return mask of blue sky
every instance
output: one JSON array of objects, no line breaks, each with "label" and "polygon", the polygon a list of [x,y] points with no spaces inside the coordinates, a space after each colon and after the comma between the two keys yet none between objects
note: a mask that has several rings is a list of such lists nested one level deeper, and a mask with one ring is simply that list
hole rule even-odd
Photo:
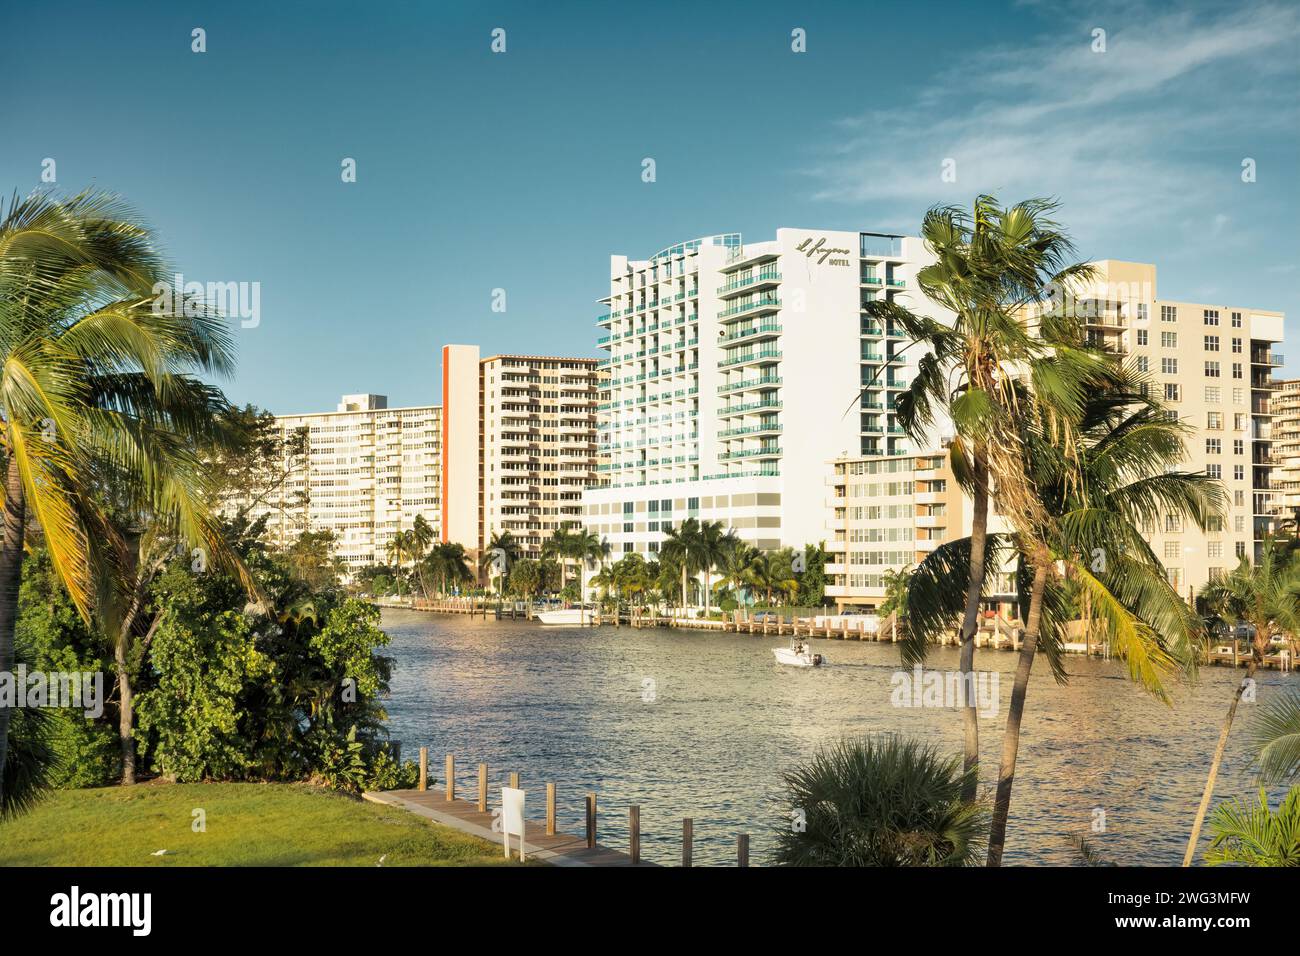
[{"label": "blue sky", "polygon": [[[236,331],[241,363],[227,394],[281,413],[332,408],[342,392],[385,392],[395,404],[434,403],[440,394],[439,347],[467,341],[490,351],[592,354],[610,253],[644,257],[677,240],[733,230],[760,241],[780,225],[915,232],[924,208],[994,190],[1003,200],[1056,195],[1081,255],[1157,262],[1162,297],[1286,310],[1289,340],[1300,334],[1300,10],[1294,3],[1167,5],[1062,3],[549,3],[545,4],[46,2],[0,8],[7,86],[0,103],[0,184],[24,193],[38,184],[43,158],[55,158],[60,189],[94,186],[121,192],[159,230],[169,255],[188,279],[261,283],[261,325]],[[342,158],[357,159],[357,183],[340,181]],[[491,30],[506,29],[506,54],[490,53]],[[192,28],[206,29],[207,53],[191,53]],[[807,53],[791,52],[792,29],[807,30]],[[657,182],[641,182],[642,158],[656,160]],[[1256,160],[1257,182],[1241,182],[1241,161]],[[940,165],[955,158],[957,182],[941,182]],[[507,312],[491,311],[494,288],[506,289]],[[1106,52],[1092,51],[1096,28],[1106,30]]]}]

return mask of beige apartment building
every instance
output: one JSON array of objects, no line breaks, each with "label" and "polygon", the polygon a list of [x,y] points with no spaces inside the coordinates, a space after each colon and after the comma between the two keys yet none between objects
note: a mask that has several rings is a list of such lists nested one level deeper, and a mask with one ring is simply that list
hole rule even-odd
[{"label": "beige apartment building", "polygon": [[410,529],[420,515],[437,531],[440,520],[441,407],[425,406],[389,409],[384,395],[344,395],[334,412],[276,416],[281,438],[303,429],[309,442],[303,465],[290,476],[276,500],[265,502],[253,511],[253,516],[267,515],[269,537],[283,548],[304,531],[333,531],[337,537],[336,553],[350,573],[368,565],[388,563],[387,546],[397,532]]},{"label": "beige apartment building", "polygon": [[[1227,513],[1204,533],[1177,515],[1163,515],[1144,530],[1171,583],[1188,600],[1209,579],[1234,567],[1242,555],[1255,556],[1281,509],[1300,506],[1300,384],[1273,381],[1272,372],[1283,360],[1273,349],[1283,338],[1283,313],[1227,303],[1194,303],[1158,297],[1155,265],[1107,260],[1095,263],[1096,276],[1068,305],[1081,311],[1090,338],[1147,372],[1172,414],[1190,426],[1184,468],[1205,471],[1222,482],[1227,496]],[[844,457],[833,462],[827,506],[831,556],[829,595],[842,604],[876,605],[883,596],[882,576],[885,569],[922,560],[938,543],[970,534],[969,500],[955,487],[942,452],[889,460]],[[1011,589],[1006,567],[998,591]]]},{"label": "beige apartment building", "polygon": [[1158,296],[1155,265],[1107,260],[1096,263],[1097,275],[1077,304],[1084,310],[1090,337],[1128,358],[1150,375],[1174,415],[1190,426],[1186,466],[1222,480],[1228,499],[1226,516],[1204,533],[1171,514],[1144,530],[1164,564],[1171,584],[1187,597],[1213,576],[1231,569],[1242,556],[1253,556],[1272,529],[1276,506],[1272,447],[1274,371],[1283,361],[1272,349],[1283,340],[1283,314],[1232,303],[1193,303]]},{"label": "beige apartment building", "polygon": [[582,525],[582,493],[597,480],[596,408],[599,377],[595,359],[551,356],[497,355],[481,358],[477,346],[449,345],[443,348],[443,465],[442,540],[463,543],[470,551],[481,552],[495,535],[509,530],[521,546],[522,557],[539,558],[544,541],[559,527]]},{"label": "beige apartment building", "polygon": [[1274,461],[1274,476],[1273,487],[1275,510],[1280,519],[1295,521],[1300,510],[1300,379],[1290,379],[1276,382],[1272,400],[1272,454]]},{"label": "beige apartment building", "polygon": [[[849,457],[831,462],[832,473],[825,479],[830,491],[827,501],[827,597],[841,607],[877,608],[885,597],[885,572],[919,565],[942,543],[970,535],[973,504],[955,480],[946,448],[937,451],[897,457]],[[994,600],[1011,600],[1014,595],[1013,566],[998,568],[992,591]],[[991,532],[1004,532],[1010,529],[996,513],[990,516]]]}]

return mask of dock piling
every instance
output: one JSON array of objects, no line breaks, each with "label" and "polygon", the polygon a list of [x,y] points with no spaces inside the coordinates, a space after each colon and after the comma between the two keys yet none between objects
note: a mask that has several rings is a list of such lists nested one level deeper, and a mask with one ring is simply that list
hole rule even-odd
[{"label": "dock piling", "polygon": [[488,766],[485,762],[478,765],[478,799],[477,808],[480,813],[487,813],[488,782]]},{"label": "dock piling", "polygon": [[428,762],[428,747],[421,747],[419,750],[419,771],[418,788],[421,792],[427,790]]},{"label": "dock piling", "polygon": [[597,797],[595,792],[589,792],[586,796],[586,836],[588,848],[594,848],[596,844],[597,824]]},{"label": "dock piling", "polygon": [[640,805],[631,805],[629,810],[630,855],[632,864],[636,866],[640,861]]},{"label": "dock piling", "polygon": [[749,834],[738,834],[737,841],[738,867],[749,867]]},{"label": "dock piling", "polygon": [[556,785],[552,782],[546,784],[546,835],[551,836],[555,835],[556,829]]},{"label": "dock piling", "polygon": [[693,854],[693,818],[683,818],[682,847],[682,867],[691,867]]},{"label": "dock piling", "polygon": [[445,761],[446,783],[445,791],[446,801],[453,801],[455,797],[454,758],[452,753],[447,753]]}]

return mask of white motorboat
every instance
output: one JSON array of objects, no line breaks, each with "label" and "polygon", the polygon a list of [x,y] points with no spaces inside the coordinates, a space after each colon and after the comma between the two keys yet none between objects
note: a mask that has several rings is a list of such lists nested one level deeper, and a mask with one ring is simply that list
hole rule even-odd
[{"label": "white motorboat", "polygon": [[594,623],[596,612],[593,608],[575,607],[574,608],[546,610],[537,612],[535,616],[538,621],[544,625],[555,626],[586,626]]},{"label": "white motorboat", "polygon": [[826,665],[828,661],[823,654],[813,652],[805,641],[797,639],[792,642],[790,647],[782,648],[771,648],[778,663],[799,667],[813,667]]}]

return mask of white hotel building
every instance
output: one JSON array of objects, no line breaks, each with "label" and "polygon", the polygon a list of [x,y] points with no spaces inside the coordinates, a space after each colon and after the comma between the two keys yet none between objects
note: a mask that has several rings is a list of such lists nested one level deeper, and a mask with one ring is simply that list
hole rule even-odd
[{"label": "white hotel building", "polygon": [[[864,301],[895,297],[915,311],[935,313],[915,291],[915,272],[928,261],[922,240],[894,235],[781,228],[773,241],[745,244],[737,233],[680,242],[643,261],[611,256],[610,287],[598,345],[611,353],[600,364],[609,371],[598,405],[602,484],[583,493],[584,523],[608,540],[614,557],[631,552],[656,553],[667,529],[692,516],[722,522],[759,548],[797,547],[827,539],[827,461],[853,455],[905,457],[912,453],[892,411],[896,395],[907,386],[913,355],[883,371],[881,366],[909,343],[900,330],[880,327],[861,313]],[[879,372],[879,377],[860,399],[859,392]]]}]

